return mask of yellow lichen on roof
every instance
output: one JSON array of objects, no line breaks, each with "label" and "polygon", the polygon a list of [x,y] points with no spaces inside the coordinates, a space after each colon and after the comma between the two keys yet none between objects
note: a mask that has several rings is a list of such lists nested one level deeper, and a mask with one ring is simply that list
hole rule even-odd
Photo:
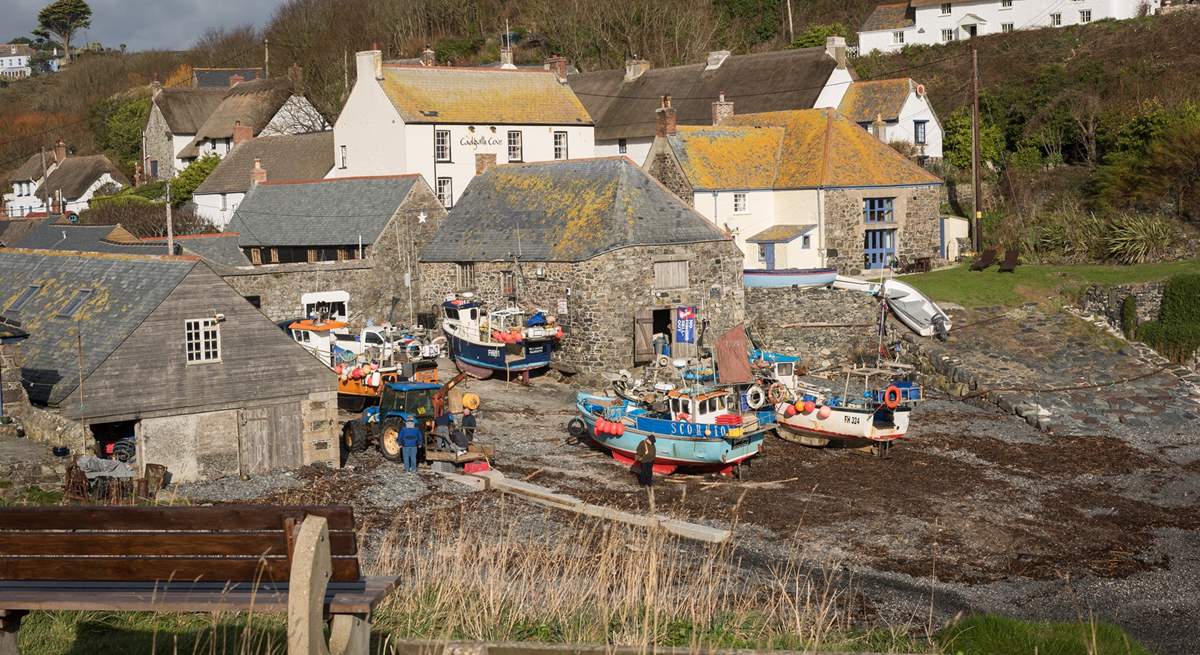
[{"label": "yellow lichen on roof", "polygon": [[438,67],[385,66],[381,87],[403,119],[410,123],[581,125],[592,125],[590,116],[570,87],[559,82],[555,74],[548,71],[516,71]]},{"label": "yellow lichen on roof", "polygon": [[739,115],[728,120],[723,126],[758,126],[783,128],[784,134],[778,156],[779,169],[773,186],[777,189],[826,187],[897,186],[921,184],[939,184],[941,180],[837,112],[827,109],[813,109]]},{"label": "yellow lichen on roof", "polygon": [[592,178],[584,176],[573,177],[523,174],[520,168],[497,167],[490,174],[495,178],[494,186],[505,190],[506,202],[512,206],[526,208],[530,221],[535,217],[542,217],[561,224],[561,230],[553,243],[552,252],[556,258],[570,260],[590,251],[596,239],[605,234],[606,218],[612,212],[618,181],[613,179],[597,185]]},{"label": "yellow lichen on roof", "polygon": [[849,119],[858,123],[873,121],[880,115],[886,122],[898,120],[904,105],[916,85],[908,78],[867,81],[856,81],[850,85],[839,107],[839,112]]},{"label": "yellow lichen on roof", "polygon": [[676,135],[671,138],[671,144],[686,175],[696,189],[771,189],[778,171],[774,154],[778,151],[783,134],[783,129],[770,127],[702,127],[680,126]]}]

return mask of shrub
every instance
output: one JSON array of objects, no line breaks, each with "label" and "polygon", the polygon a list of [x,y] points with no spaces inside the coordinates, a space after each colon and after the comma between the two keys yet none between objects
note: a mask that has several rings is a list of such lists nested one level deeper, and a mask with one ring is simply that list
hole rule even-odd
[{"label": "shrub", "polygon": [[1200,325],[1200,274],[1187,274],[1175,276],[1168,280],[1165,286],[1160,311],[1160,320],[1165,323],[1179,323],[1195,325]]},{"label": "shrub", "polygon": [[844,23],[836,22],[834,23],[813,25],[796,35],[789,48],[798,48],[824,47],[828,37],[835,36],[849,38],[851,33]]},{"label": "shrub", "polygon": [[141,196],[128,193],[119,193],[114,195],[93,197],[89,203],[90,208],[95,209],[104,207],[123,206],[128,205],[142,207],[157,207],[161,208],[162,204],[156,203]]},{"label": "shrub", "polygon": [[438,62],[460,62],[475,56],[484,43],[483,39],[467,37],[446,37],[438,40],[434,47],[435,55]]},{"label": "shrub", "polygon": [[[80,216],[81,222],[87,225],[121,225],[135,235],[141,237],[161,237],[166,235],[166,212],[164,204],[151,202],[136,196],[116,196],[109,203],[94,204]],[[210,221],[185,208],[174,210],[172,218],[174,233],[180,235],[217,232]]]},{"label": "shrub", "polygon": [[1106,244],[1107,255],[1123,264],[1134,264],[1161,260],[1168,254],[1175,240],[1175,226],[1159,216],[1128,214],[1118,216],[1111,221],[1107,231]]},{"label": "shrub", "polygon": [[1160,354],[1174,362],[1182,364],[1188,361],[1200,348],[1200,323],[1169,323],[1161,321],[1151,321],[1138,326],[1137,335],[1139,339],[1156,350]]},{"label": "shrub", "polygon": [[1138,327],[1137,301],[1135,296],[1131,294],[1124,299],[1121,306],[1121,328],[1124,335],[1127,339],[1133,339],[1136,335]]}]

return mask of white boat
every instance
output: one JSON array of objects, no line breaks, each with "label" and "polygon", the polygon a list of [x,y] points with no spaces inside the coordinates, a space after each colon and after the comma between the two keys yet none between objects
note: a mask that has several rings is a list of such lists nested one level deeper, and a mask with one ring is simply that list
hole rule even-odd
[{"label": "white boat", "polygon": [[892,278],[877,282],[842,276],[838,276],[830,287],[861,292],[884,299],[897,318],[914,332],[925,337],[937,337],[944,340],[952,327],[951,319],[937,304],[912,286]]}]

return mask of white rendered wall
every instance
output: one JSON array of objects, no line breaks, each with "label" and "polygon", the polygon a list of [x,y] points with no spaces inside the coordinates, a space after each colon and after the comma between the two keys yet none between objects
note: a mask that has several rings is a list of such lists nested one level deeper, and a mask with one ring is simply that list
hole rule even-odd
[{"label": "white rendered wall", "polygon": [[234,193],[194,195],[194,201],[197,207],[197,214],[209,220],[217,228],[223,232],[246,194],[241,192]]},{"label": "white rendered wall", "polygon": [[595,157],[625,156],[632,160],[636,165],[644,166],[654,140],[652,136],[626,139],[626,152],[621,154],[619,140],[611,140],[595,141]]}]

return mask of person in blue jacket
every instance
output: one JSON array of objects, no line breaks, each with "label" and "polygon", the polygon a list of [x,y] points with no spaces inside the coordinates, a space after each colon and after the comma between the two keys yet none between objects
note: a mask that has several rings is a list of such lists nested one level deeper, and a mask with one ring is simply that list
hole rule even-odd
[{"label": "person in blue jacket", "polygon": [[415,422],[413,418],[408,418],[406,422],[406,426],[401,430],[397,438],[402,448],[402,453],[404,468],[405,472],[410,473],[416,472],[417,466],[417,458],[418,450],[422,442],[423,437],[419,429],[415,428]]}]

